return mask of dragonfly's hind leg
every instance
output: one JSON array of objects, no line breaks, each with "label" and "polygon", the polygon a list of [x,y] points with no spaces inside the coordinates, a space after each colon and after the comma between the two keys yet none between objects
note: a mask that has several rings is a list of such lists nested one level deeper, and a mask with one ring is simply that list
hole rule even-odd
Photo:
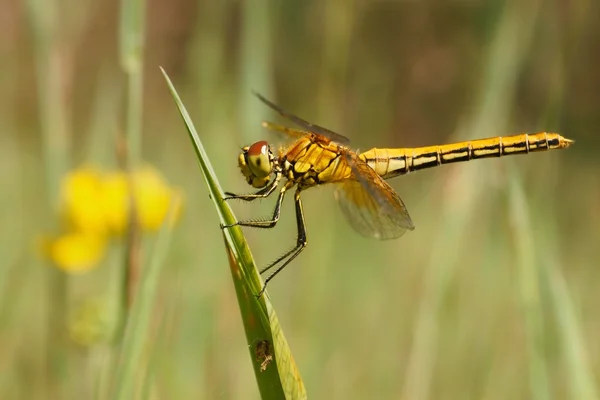
[{"label": "dragonfly's hind leg", "polygon": [[300,196],[300,189],[298,189],[295,194],[295,198],[296,214],[298,235],[295,247],[290,250],[266,267],[260,271],[261,274],[269,270],[284,260],[285,260],[273,273],[266,278],[263,287],[257,296],[258,297],[262,296],[262,295],[266,289],[268,283],[292,261],[298,256],[307,245],[306,228],[302,204]]}]

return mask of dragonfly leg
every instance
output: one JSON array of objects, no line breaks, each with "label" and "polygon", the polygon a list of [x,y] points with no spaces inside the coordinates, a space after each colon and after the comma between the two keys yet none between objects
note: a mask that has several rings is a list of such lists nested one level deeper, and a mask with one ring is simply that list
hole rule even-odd
[{"label": "dragonfly leg", "polygon": [[275,189],[278,185],[281,178],[281,173],[277,173],[274,178],[272,182],[268,185],[255,193],[245,194],[239,195],[229,192],[225,192],[226,197],[223,198],[224,201],[235,199],[246,201],[252,201],[259,198],[265,198],[271,195]]},{"label": "dragonfly leg", "polygon": [[295,198],[296,214],[298,234],[297,238],[297,242],[294,248],[287,252],[272,263],[260,271],[261,274],[269,270],[282,261],[285,260],[273,273],[266,278],[263,287],[257,296],[258,297],[262,296],[269,282],[293,260],[298,256],[307,245],[306,228],[302,204],[300,196],[300,189],[298,189],[295,194]]},{"label": "dragonfly leg", "polygon": [[273,228],[279,220],[281,211],[281,207],[285,194],[287,190],[290,186],[289,181],[281,190],[277,200],[272,218],[268,220],[255,220],[239,221],[233,224],[227,225],[222,225],[222,228],[227,228],[235,226],[245,226],[257,228]]}]

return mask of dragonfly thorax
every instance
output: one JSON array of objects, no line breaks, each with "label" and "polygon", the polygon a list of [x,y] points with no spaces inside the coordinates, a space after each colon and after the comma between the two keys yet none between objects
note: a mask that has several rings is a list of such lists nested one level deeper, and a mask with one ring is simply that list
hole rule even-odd
[{"label": "dragonfly thorax", "polygon": [[263,188],[268,184],[276,164],[276,160],[267,142],[265,141],[260,141],[248,146],[243,147],[238,159],[238,163],[241,171],[249,184],[256,188]]}]

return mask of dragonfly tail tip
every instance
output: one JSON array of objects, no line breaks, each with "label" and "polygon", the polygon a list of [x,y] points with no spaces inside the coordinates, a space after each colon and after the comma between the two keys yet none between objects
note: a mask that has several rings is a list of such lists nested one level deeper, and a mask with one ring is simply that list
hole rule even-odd
[{"label": "dragonfly tail tip", "polygon": [[561,142],[562,148],[566,148],[575,143],[575,141],[561,136]]}]

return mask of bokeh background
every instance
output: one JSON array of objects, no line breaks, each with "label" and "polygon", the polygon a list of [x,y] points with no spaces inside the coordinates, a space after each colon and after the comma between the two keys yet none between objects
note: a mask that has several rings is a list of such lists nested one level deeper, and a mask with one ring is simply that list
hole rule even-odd
[{"label": "bokeh background", "polygon": [[[185,193],[185,210],[175,230],[161,276],[151,332],[145,350],[149,398],[258,399],[258,395],[217,218],[184,128],[158,67],[164,67],[182,96],[224,188],[239,193],[249,191],[236,166],[239,147],[264,138],[278,144],[282,138],[259,127],[263,118],[283,122],[250,94],[253,88],[300,116],[348,136],[356,148],[421,146],[482,137],[540,131],[559,132],[577,142],[568,150],[450,165],[401,177],[391,182],[405,201],[417,228],[397,241],[382,242],[361,238],[343,219],[329,187],[314,189],[303,194],[310,246],[268,288],[311,399],[597,399],[600,374],[600,135],[600,4],[594,0],[311,1],[150,1],[146,5],[143,89],[142,157]],[[89,301],[114,302],[121,261],[109,258],[91,272],[69,275],[54,269],[35,244],[58,225],[57,201],[61,174],[88,162],[109,169],[118,166],[119,139],[127,128],[127,81],[120,55],[119,2],[0,0],[0,173],[1,181],[0,346],[0,398],[89,398],[103,392],[101,375],[111,347],[105,340],[76,343],[68,333],[78,309]],[[291,199],[286,200],[281,221],[273,231],[245,230],[258,265],[265,265],[293,245],[296,233]],[[233,203],[238,219],[270,215],[275,198],[256,204]],[[105,326],[90,316],[88,331],[100,333]],[[53,363],[55,344],[60,343],[60,367]]]}]

